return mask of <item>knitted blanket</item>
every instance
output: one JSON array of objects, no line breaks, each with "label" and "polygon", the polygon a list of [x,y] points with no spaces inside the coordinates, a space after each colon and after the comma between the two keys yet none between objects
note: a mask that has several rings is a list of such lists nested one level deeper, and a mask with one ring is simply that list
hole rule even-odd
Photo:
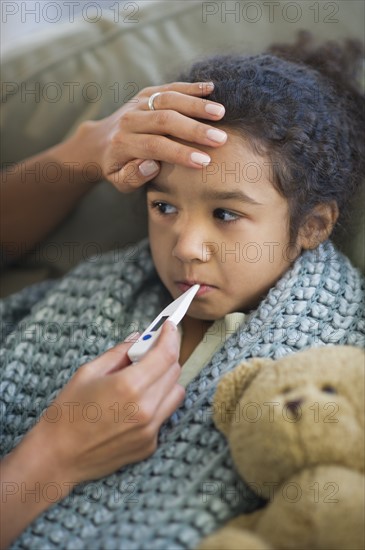
[{"label": "knitted blanket", "polygon": [[[237,514],[252,511],[264,503],[249,490],[249,480],[242,481],[234,470],[225,438],[215,428],[211,418],[211,405],[216,386],[222,374],[232,369],[242,360],[257,356],[277,358],[307,347],[331,344],[364,345],[364,279],[329,241],[313,251],[305,252],[271,290],[257,309],[249,314],[244,326],[226,340],[201,372],[188,386],[184,403],[161,428],[158,448],[152,457],[97,481],[81,484],[66,498],[52,507],[30,525],[14,544],[13,548],[42,549],[169,549],[194,548],[200,540]],[[148,241],[144,240],[134,247],[110,252],[81,264],[59,281],[47,283],[11,296],[1,302],[3,346],[1,350],[1,412],[2,424],[1,447],[3,454],[9,452],[35,423],[38,417],[80,366],[106,351],[135,329],[143,330],[170,299],[158,278],[151,260]]]}]

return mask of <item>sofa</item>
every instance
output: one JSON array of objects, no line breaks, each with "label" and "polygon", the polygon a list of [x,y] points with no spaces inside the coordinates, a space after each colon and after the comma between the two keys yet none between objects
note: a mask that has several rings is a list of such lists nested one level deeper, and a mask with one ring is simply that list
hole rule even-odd
[{"label": "sofa", "polygon": [[[364,40],[364,3],[350,0],[325,3],[289,2],[238,2],[162,1],[140,0],[136,2],[98,2],[97,16],[91,18],[90,11],[84,11],[75,18],[67,17],[49,29],[20,38],[12,48],[8,48],[2,58],[1,167],[8,163],[17,162],[53,145],[70,135],[82,120],[106,117],[144,87],[174,80],[176,75],[198,58],[212,54],[234,52],[259,53],[272,43],[293,41],[298,29],[311,30],[317,41],[350,37]],[[108,182],[102,181],[95,186],[77,205],[68,217],[32,251],[3,269],[1,284],[1,297],[6,296],[28,285],[50,278],[60,277],[90,254],[97,254],[138,241],[147,234],[146,215],[142,193],[122,194]],[[338,245],[350,258],[354,264],[364,270],[364,218],[359,197],[347,235]]]}]

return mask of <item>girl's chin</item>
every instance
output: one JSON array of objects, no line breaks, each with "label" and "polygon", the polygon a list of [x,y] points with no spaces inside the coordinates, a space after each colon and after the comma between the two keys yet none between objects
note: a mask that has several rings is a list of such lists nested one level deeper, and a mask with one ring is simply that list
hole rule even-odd
[{"label": "girl's chin", "polygon": [[193,319],[202,321],[207,322],[211,324],[215,321],[224,318],[228,312],[224,311],[218,311],[211,309],[199,307],[199,303],[193,303],[190,307],[188,311],[188,316]]}]

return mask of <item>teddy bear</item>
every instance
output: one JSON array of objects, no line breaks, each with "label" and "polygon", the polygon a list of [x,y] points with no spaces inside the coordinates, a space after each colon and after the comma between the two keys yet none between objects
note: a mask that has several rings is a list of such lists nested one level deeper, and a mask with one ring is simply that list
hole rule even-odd
[{"label": "teddy bear", "polygon": [[213,419],[218,429],[227,437],[234,464],[238,474],[266,500],[266,505],[252,513],[239,516],[200,543],[198,550],[341,549],[352,550],[365,548],[364,533],[365,529],[364,424],[364,387],[365,351],[351,346],[324,346],[294,353],[278,360],[257,358],[240,364],[220,380],[213,402]]}]

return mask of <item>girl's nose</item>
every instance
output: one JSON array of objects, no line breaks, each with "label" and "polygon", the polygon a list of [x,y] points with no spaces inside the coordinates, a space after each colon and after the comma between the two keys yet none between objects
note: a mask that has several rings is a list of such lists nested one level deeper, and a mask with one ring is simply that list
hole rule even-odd
[{"label": "girl's nose", "polygon": [[172,251],[172,255],[184,263],[196,261],[201,262],[207,262],[211,256],[210,250],[211,244],[212,244],[202,226],[198,224],[187,223],[179,229],[176,235],[175,245]]}]

